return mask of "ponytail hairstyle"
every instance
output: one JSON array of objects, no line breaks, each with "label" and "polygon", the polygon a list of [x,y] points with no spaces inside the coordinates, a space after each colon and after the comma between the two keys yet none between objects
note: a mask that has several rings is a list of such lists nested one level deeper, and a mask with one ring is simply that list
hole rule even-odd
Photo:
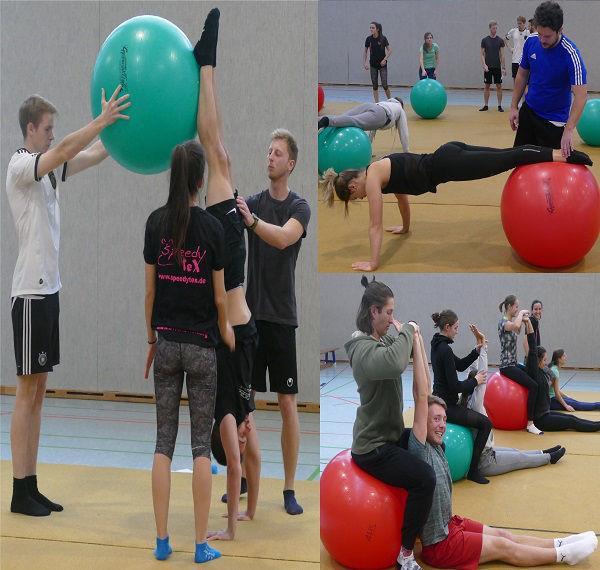
[{"label": "ponytail hairstyle", "polygon": [[518,298],[514,295],[508,295],[503,302],[500,303],[499,307],[499,311],[504,314],[506,310],[507,310],[509,306],[514,305]]},{"label": "ponytail hairstyle", "polygon": [[[426,40],[428,36],[431,36],[433,40],[433,34],[430,32],[426,32],[424,35],[423,52],[428,52],[431,50],[427,49],[427,45]],[[433,45],[432,44],[431,49],[433,49]]]},{"label": "ponytail hairstyle", "polygon": [[395,296],[388,286],[380,282],[375,281],[375,276],[370,283],[365,275],[361,279],[361,284],[365,289],[358,311],[356,321],[357,328],[362,332],[370,334],[373,332],[371,312],[371,307],[375,306],[380,312],[389,299]]},{"label": "ponytail hairstyle", "polygon": [[438,328],[442,332],[447,324],[451,326],[457,322],[458,318],[457,314],[453,311],[449,309],[446,309],[441,312],[432,313],[431,317],[434,322],[434,327]]},{"label": "ponytail hairstyle", "polygon": [[332,207],[334,203],[335,195],[345,204],[345,216],[348,216],[348,203],[351,197],[351,193],[348,187],[349,183],[358,177],[362,171],[354,169],[349,170],[345,170],[338,174],[331,167],[324,172],[319,182],[319,185],[325,202],[328,206]]},{"label": "ponytail hairstyle", "polygon": [[551,365],[559,367],[558,366],[559,360],[563,357],[565,353],[565,349],[558,349],[553,352],[551,361]]},{"label": "ponytail hairstyle", "polygon": [[547,352],[545,348],[540,346],[539,345],[536,349],[536,356],[538,360],[538,364],[539,364],[544,356]]},{"label": "ponytail hairstyle", "polygon": [[172,154],[169,193],[166,205],[166,209],[163,219],[163,227],[165,232],[173,236],[174,251],[177,252],[177,257],[181,262],[181,251],[184,245],[190,217],[190,197],[195,197],[198,192],[198,186],[203,180],[205,165],[204,149],[197,141],[190,140],[175,147]]},{"label": "ponytail hairstyle", "polygon": [[379,38],[383,36],[382,31],[382,26],[380,23],[373,21],[370,23],[372,24],[376,27],[378,34]]}]

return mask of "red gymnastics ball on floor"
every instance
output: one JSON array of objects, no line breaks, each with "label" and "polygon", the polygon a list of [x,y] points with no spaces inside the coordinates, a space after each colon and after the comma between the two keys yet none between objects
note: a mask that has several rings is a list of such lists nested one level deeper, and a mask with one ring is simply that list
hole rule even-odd
[{"label": "red gymnastics ball on floor", "polygon": [[577,263],[587,254],[594,245],[600,233],[600,194],[597,183],[591,171],[586,166],[561,163],[542,163],[517,167],[506,181],[501,200],[501,218],[506,237],[517,254],[528,263],[545,268],[561,268]]},{"label": "red gymnastics ball on floor", "polygon": [[319,110],[320,112],[324,105],[325,97],[324,90],[319,84],[318,89],[318,112]]},{"label": "red gymnastics ball on floor", "polygon": [[333,458],[323,471],[320,482],[320,534],[322,543],[331,556],[338,562],[349,568],[371,570],[387,568],[394,565],[401,547],[401,536],[407,493],[404,489],[388,486],[359,468],[352,460],[350,450],[344,450]]},{"label": "red gymnastics ball on floor", "polygon": [[484,406],[494,428],[506,430],[517,430],[524,429],[527,424],[527,406],[528,390],[500,373],[496,371],[487,381],[484,399]]}]

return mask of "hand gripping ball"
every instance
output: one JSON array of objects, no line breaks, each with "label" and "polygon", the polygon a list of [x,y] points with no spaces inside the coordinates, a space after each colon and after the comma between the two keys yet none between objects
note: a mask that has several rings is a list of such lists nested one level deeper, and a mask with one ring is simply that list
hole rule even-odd
[{"label": "hand gripping ball", "polygon": [[352,460],[350,450],[345,450],[333,458],[322,473],[320,484],[320,534],[323,545],[332,557],[341,564],[350,568],[371,570],[393,567],[401,547],[401,536],[407,492],[403,489],[386,485],[359,468]]},{"label": "hand gripping ball", "polygon": [[501,219],[506,236],[511,246],[521,258],[530,264],[546,268],[562,268],[577,263],[589,252],[596,242],[600,231],[600,194],[597,183],[591,171],[583,165],[551,162],[528,165],[516,168],[507,180],[501,199]]},{"label": "hand gripping ball", "polygon": [[121,94],[130,93],[131,107],[125,112],[130,116],[130,120],[120,120],[104,129],[100,137],[109,154],[122,166],[137,173],[150,174],[161,172],[169,168],[172,151],[176,145],[196,136],[196,121],[199,87],[199,72],[189,40],[179,28],[167,20],[156,16],[145,15],[132,18],[119,25],[105,40],[97,57],[91,81],[91,107],[94,118],[101,113],[101,88],[105,89],[107,99],[118,85],[122,85]]}]

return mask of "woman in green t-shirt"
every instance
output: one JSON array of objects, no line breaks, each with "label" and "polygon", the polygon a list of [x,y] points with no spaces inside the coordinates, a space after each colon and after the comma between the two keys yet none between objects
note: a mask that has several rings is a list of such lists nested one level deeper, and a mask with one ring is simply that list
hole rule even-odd
[{"label": "woman in green t-shirt", "polygon": [[437,44],[433,42],[433,35],[430,31],[424,34],[424,42],[420,48],[419,63],[420,61],[419,74],[419,79],[423,79],[427,78],[436,79],[435,72],[439,65],[439,48]]},{"label": "woman in green t-shirt", "polygon": [[549,388],[550,396],[550,410],[565,410],[570,412],[575,411],[587,411],[600,410],[600,402],[581,402],[570,397],[560,390],[559,374],[559,369],[563,367],[567,358],[564,349],[558,349],[553,352],[550,368],[552,375],[552,384]]}]

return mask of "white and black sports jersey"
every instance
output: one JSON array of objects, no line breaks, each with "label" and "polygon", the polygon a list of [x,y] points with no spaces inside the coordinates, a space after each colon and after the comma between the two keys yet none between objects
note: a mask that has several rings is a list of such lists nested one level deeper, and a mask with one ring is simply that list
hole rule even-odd
[{"label": "white and black sports jersey", "polygon": [[[37,172],[38,161],[41,154],[28,152],[24,147],[15,152],[8,165],[6,184],[6,190],[18,237],[18,256],[13,276],[11,296],[39,294],[44,295],[53,294],[61,288],[58,259],[59,255],[60,220],[58,183],[53,171],[39,179]],[[66,162],[62,169],[62,180],[66,179]]]}]

